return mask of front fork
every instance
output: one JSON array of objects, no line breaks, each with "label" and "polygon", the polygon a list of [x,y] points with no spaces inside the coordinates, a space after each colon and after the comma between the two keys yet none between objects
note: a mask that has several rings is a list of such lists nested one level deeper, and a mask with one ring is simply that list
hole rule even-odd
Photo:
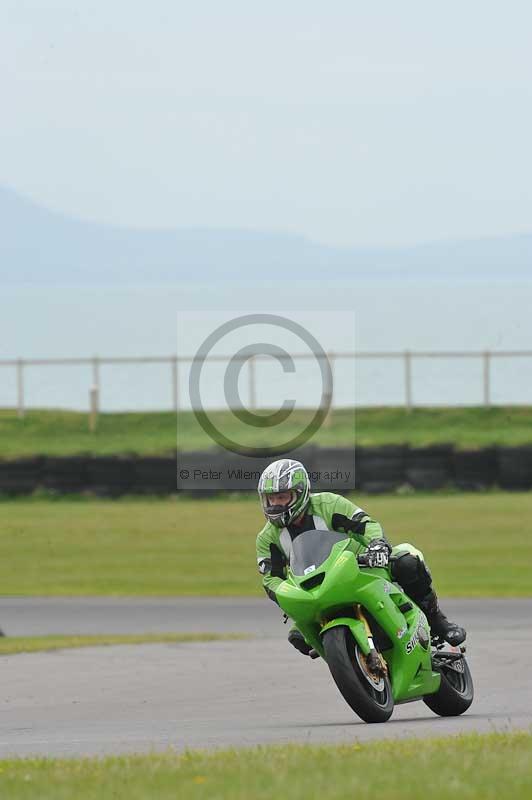
[{"label": "front fork", "polygon": [[388,670],[387,665],[385,660],[375,646],[372,632],[368,621],[360,604],[356,603],[353,607],[354,611],[354,617],[338,617],[322,626],[320,633],[320,639],[326,631],[334,627],[347,627],[351,632],[355,640],[368,667],[369,671],[375,674],[387,674]]},{"label": "front fork", "polygon": [[388,674],[388,665],[380,652],[376,648],[374,644],[372,632],[367,619],[360,604],[355,604],[355,614],[357,619],[363,624],[369,647],[369,653],[365,656],[365,660],[369,673],[378,676],[383,676]]}]

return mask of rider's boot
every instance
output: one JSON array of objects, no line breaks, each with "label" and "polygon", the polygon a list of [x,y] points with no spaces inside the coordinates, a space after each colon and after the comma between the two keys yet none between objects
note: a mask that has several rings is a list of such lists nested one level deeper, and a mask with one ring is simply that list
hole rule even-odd
[{"label": "rider's boot", "polygon": [[292,646],[304,655],[309,655],[311,648],[305,640],[303,636],[297,628],[292,628],[288,634],[288,640]]},{"label": "rider's boot", "polygon": [[443,639],[453,646],[457,646],[464,642],[466,638],[466,633],[465,629],[455,623],[451,622],[441,611],[436,593],[432,589],[418,604],[426,616],[430,626],[432,635]]},{"label": "rider's boot", "polygon": [[297,628],[292,628],[289,632],[288,637],[288,641],[300,652],[304,655],[309,656],[313,659],[318,657],[318,653],[309,645],[308,645],[303,636]]}]

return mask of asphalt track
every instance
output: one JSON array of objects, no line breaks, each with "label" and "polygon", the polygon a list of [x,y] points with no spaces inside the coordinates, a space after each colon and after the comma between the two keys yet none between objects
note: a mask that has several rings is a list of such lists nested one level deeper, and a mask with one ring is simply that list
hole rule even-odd
[{"label": "asphalt track", "polygon": [[438,718],[421,702],[397,707],[391,720],[383,725],[365,725],[352,713],[339,694],[322,660],[311,661],[293,650],[285,641],[286,632],[275,606],[266,600],[206,598],[147,600],[0,598],[0,622],[7,634],[84,633],[169,631],[206,631],[249,632],[257,637],[246,641],[169,645],[127,646],[1,656],[0,755],[87,755],[150,750],[238,746],[266,743],[336,743],[385,737],[430,736],[476,731],[530,729],[532,725],[532,684],[529,665],[532,661],[532,600],[448,600],[444,610],[468,627],[468,656],[475,680],[476,700],[468,713],[458,718]]}]

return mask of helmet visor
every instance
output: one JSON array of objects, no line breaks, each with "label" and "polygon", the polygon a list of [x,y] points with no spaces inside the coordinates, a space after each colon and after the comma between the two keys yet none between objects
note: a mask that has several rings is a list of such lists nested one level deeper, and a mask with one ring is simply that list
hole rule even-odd
[{"label": "helmet visor", "polygon": [[298,501],[298,493],[294,490],[280,492],[265,492],[261,493],[262,506],[266,516],[273,521],[281,519],[288,512],[287,519],[290,515],[289,512]]}]

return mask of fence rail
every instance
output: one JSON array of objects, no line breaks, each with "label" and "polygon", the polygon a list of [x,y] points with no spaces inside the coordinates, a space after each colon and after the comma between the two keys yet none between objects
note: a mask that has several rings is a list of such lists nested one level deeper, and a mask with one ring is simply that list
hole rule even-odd
[{"label": "fence rail", "polygon": [[[17,394],[17,413],[20,418],[24,417],[26,408],[25,395],[25,373],[28,368],[48,366],[89,366],[92,374],[92,384],[89,388],[89,405],[92,419],[99,413],[99,400],[101,388],[101,366],[127,364],[167,364],[170,370],[169,379],[172,409],[177,412],[179,408],[179,364],[191,364],[197,356],[127,356],[117,357],[96,355],[91,357],[12,359],[0,359],[0,367],[11,368],[15,370]],[[328,352],[326,356],[332,369],[337,361],[346,359],[353,360],[375,360],[384,359],[399,360],[403,362],[404,407],[409,410],[414,407],[412,365],[416,359],[470,359],[479,360],[482,366],[482,394],[484,406],[491,406],[491,366],[494,359],[532,358],[532,350],[476,351],[434,351],[406,350],[404,351],[378,351]],[[249,404],[251,408],[256,408],[256,362],[270,360],[271,356],[265,355],[244,356],[208,355],[207,361],[228,361],[232,360],[248,362],[248,378]],[[285,357],[295,360],[316,359],[315,355],[311,352],[295,354]]]}]

